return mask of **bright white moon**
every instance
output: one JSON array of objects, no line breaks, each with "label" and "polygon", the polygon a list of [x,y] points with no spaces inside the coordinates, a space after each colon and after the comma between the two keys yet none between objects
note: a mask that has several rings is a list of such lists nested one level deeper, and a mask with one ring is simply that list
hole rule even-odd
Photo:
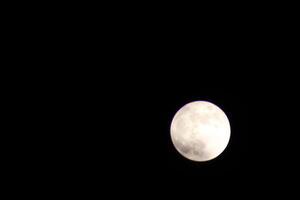
[{"label": "bright white moon", "polygon": [[230,136],[230,126],[229,121],[227,117],[223,111],[217,106],[209,102],[205,101],[197,101],[186,104],[182,107],[175,115],[172,121],[171,126],[171,138],[174,145],[178,152],[185,157],[191,160],[196,161],[207,161],[215,158],[221,154],[224,150],[229,142]]}]

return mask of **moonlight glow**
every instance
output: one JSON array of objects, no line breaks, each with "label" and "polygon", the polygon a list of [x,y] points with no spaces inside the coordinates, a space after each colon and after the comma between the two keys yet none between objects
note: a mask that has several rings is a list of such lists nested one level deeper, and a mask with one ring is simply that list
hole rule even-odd
[{"label": "moonlight glow", "polygon": [[180,109],[175,115],[172,121],[171,126],[171,138],[174,145],[178,152],[185,157],[191,160],[196,161],[207,161],[215,158],[221,154],[224,150],[229,142],[230,136],[230,126],[229,121],[227,117],[223,111],[218,107],[210,102],[202,101],[195,101],[187,104]]}]

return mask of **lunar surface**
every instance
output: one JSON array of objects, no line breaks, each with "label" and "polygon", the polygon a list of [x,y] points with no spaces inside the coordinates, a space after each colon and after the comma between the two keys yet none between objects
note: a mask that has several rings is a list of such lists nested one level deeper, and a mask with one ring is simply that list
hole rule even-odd
[{"label": "lunar surface", "polygon": [[229,121],[225,113],[217,106],[209,102],[205,101],[196,101],[187,104],[182,107],[175,115],[172,121],[170,130],[171,134],[171,138],[174,145],[178,152],[186,158],[195,161],[206,161],[214,159],[222,153],[226,147],[229,141],[230,137],[230,126]]}]

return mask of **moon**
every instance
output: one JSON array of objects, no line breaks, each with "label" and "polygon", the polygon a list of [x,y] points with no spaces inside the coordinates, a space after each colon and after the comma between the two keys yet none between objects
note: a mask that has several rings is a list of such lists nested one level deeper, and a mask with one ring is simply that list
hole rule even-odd
[{"label": "moon", "polygon": [[212,103],[205,101],[195,101],[185,105],[180,109],[178,110],[173,119],[170,127],[171,139],[177,151],[184,157],[193,161],[208,161],[213,159],[217,157],[224,151],[228,144],[230,137],[230,124],[228,119],[226,115],[219,107]]}]

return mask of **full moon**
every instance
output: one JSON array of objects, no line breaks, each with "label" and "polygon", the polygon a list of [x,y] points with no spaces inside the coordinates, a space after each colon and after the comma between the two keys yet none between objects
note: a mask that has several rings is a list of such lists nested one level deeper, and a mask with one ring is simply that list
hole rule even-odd
[{"label": "full moon", "polygon": [[193,161],[208,161],[213,159],[219,156],[225,149],[228,144],[230,137],[230,124],[228,119],[225,113],[217,106],[212,103],[205,101],[196,101],[187,104],[182,107],[175,115],[172,121],[170,130],[171,134],[171,138],[174,145],[177,151],[184,157]]}]

